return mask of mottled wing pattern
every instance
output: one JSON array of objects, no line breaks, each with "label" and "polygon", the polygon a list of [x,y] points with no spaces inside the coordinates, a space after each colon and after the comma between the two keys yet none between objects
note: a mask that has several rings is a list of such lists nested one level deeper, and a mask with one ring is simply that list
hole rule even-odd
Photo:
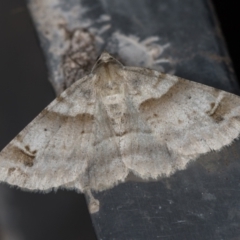
[{"label": "mottled wing pattern", "polygon": [[[55,100],[4,148],[0,155],[0,180],[24,188],[35,190],[46,190],[59,187],[74,188],[84,192],[88,192],[93,200],[89,190],[103,190],[109,188],[126,179],[129,172],[146,179],[156,179],[163,176],[169,176],[178,170],[184,169],[189,161],[195,159],[201,154],[214,150],[220,150],[223,146],[228,145],[240,134],[240,97],[214,88],[148,69],[133,67],[125,67],[115,59],[107,53],[103,53],[94,66],[91,74],[76,82]],[[97,201],[92,200],[93,211],[97,211],[99,205]]]},{"label": "mottled wing pattern", "polygon": [[[95,107],[95,95],[92,89],[93,80],[91,76],[87,76],[74,84],[64,92],[45,109],[23,130],[4,148],[0,154],[0,180],[23,188],[35,190],[46,190],[64,185],[74,180],[86,171],[88,164],[87,160],[92,157],[92,149],[94,138],[93,136],[95,119],[93,114]],[[82,184],[78,188],[83,189]]]},{"label": "mottled wing pattern", "polygon": [[92,154],[92,158],[88,162],[88,167],[86,170],[85,174],[80,176],[80,179],[78,179],[73,183],[74,189],[79,189],[79,184],[86,183],[84,190],[91,189],[100,191],[111,187],[115,185],[120,182],[124,181],[129,172],[128,169],[123,162],[119,146],[120,146],[120,139],[116,135],[113,128],[112,129],[111,121],[107,113],[104,105],[99,97],[96,106],[94,138],[93,142]]},{"label": "mottled wing pattern", "polygon": [[133,99],[132,100],[130,95],[127,98],[127,104],[129,113],[126,122],[128,131],[122,136],[120,136],[120,147],[122,155],[122,160],[131,172],[132,171],[135,175],[143,177],[145,179],[151,178],[155,178],[169,174],[172,169],[171,164],[173,161],[172,157],[169,153],[167,147],[165,143],[158,140],[155,135],[152,134],[152,130],[138,110],[135,106]]},{"label": "mottled wing pattern", "polygon": [[148,69],[126,67],[128,71],[125,75],[130,89],[135,89],[135,91],[129,91],[131,100],[138,114],[135,114],[139,120],[135,119],[134,122],[141,121],[144,126],[142,129],[150,129],[147,131],[138,131],[137,136],[129,138],[125,136],[125,149],[132,149],[128,154],[130,157],[124,159],[127,166],[143,178],[163,176],[167,176],[177,170],[184,169],[189,161],[196,158],[201,154],[206,153],[212,150],[220,150],[223,146],[228,145],[239,136],[240,130],[240,99],[238,96],[207,86],[173,76],[159,73]]}]

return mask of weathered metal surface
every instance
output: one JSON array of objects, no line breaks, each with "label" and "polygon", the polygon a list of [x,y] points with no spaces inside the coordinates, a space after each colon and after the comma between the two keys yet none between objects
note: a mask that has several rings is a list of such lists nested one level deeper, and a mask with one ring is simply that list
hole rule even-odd
[{"label": "weathered metal surface", "polygon": [[[160,1],[148,0],[117,1],[113,0],[73,0],[69,1],[59,0],[29,0],[28,4],[35,22],[43,49],[47,60],[51,81],[57,93],[61,92],[66,86],[86,72],[96,56],[105,48],[128,65],[135,65],[146,66],[172,73],[178,76],[209,85],[232,92],[238,93],[239,91],[231,65],[221,34],[208,0],[185,1],[169,0]],[[240,206],[239,201],[240,151],[239,140],[232,145],[217,153],[209,153],[190,164],[188,168],[158,182],[131,182],[125,183],[106,191],[93,194],[100,200],[101,206],[99,213],[91,215],[98,239],[197,239],[238,239],[240,235]],[[82,64],[87,60],[86,70],[66,78],[64,69],[68,74],[77,67],[69,60],[68,56],[78,61]],[[82,44],[76,43],[79,39],[83,40]],[[77,51],[81,52],[80,56]]]},{"label": "weathered metal surface", "polygon": [[[180,3],[176,0],[164,1],[145,0],[121,1],[97,0],[85,1],[73,0],[69,1],[61,0],[28,0],[28,4],[39,34],[42,46],[47,57],[51,81],[57,93],[61,92],[68,83],[64,74],[63,66],[66,62],[66,56],[74,57],[69,52],[73,48],[82,54],[74,58],[82,64],[85,60],[90,65],[104,48],[113,54],[127,65],[134,65],[150,67],[166,72],[170,72],[182,77],[214,86],[230,91],[236,89],[236,84],[232,75],[231,62],[227,54],[219,28],[211,11],[209,1],[199,0],[193,2],[189,0]],[[81,76],[81,74],[74,78],[76,79]],[[90,70],[86,69],[82,74]]]}]

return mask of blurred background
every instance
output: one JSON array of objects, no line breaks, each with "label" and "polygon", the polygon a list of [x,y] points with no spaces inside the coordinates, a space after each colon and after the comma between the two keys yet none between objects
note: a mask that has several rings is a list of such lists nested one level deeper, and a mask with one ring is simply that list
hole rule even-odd
[{"label": "blurred background", "polygon": [[[0,150],[55,97],[54,92],[49,82],[45,62],[34,27],[24,0],[8,0],[6,1],[0,1],[0,28],[1,32],[0,39],[0,144]],[[59,191],[55,193],[42,194],[26,192],[1,184],[0,187],[0,240],[51,239],[87,239],[91,240],[96,238],[89,214],[86,205],[84,196],[73,191]],[[223,32],[227,45],[238,79],[240,78],[240,25],[237,1],[231,0],[212,0],[213,4]]]},{"label": "blurred background", "polygon": [[226,0],[216,1],[218,0],[212,0],[213,5],[215,9],[217,17],[220,23],[221,29],[222,32],[225,39],[230,56],[232,60],[235,72],[237,76],[238,82],[240,78],[240,43],[239,45],[240,39],[240,35],[238,34],[240,30],[240,26],[239,15],[237,9],[237,2],[233,0],[228,1]]}]

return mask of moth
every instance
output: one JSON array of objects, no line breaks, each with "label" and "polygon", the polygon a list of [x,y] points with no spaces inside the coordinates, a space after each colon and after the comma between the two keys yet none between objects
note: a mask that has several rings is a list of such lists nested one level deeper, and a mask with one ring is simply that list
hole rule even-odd
[{"label": "moth", "polygon": [[75,189],[86,194],[91,198],[89,208],[92,213],[99,211],[99,201],[92,196],[91,191],[102,191],[110,188],[124,181],[130,173],[144,179],[157,179],[163,177],[168,177],[179,170],[185,169],[189,162],[196,159],[199,155],[214,150],[219,150],[224,146],[228,145],[240,135],[240,98],[236,95],[194,82],[145,68],[124,66],[105,51],[97,60],[90,74],[84,77],[73,84],[50,104],[0,152],[0,180],[24,189],[44,191],[59,188]]}]

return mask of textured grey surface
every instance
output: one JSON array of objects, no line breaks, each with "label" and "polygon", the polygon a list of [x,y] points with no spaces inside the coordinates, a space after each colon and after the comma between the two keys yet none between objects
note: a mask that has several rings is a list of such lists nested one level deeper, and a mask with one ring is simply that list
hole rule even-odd
[{"label": "textured grey surface", "polygon": [[[153,183],[134,182],[124,183],[110,190],[93,194],[99,199],[102,206],[99,213],[92,215],[92,219],[99,239],[228,239],[239,239],[240,233],[239,177],[240,173],[239,158],[239,140],[232,145],[217,153],[209,153],[190,165],[186,170],[176,173],[172,177]],[[103,42],[96,42],[97,52],[100,52],[104,47],[129,64],[133,64],[137,61],[141,65],[151,66],[153,57],[149,53],[150,49],[140,42],[150,37],[158,36],[157,46],[169,45],[160,55],[159,59],[170,60],[160,64],[163,70],[173,72],[178,76],[233,92],[239,92],[233,73],[230,60],[225,49],[222,37],[210,6],[208,0],[184,1],[171,0],[159,1],[148,1],[144,0],[122,1],[103,0],[79,1],[74,0],[61,7],[64,14],[71,15],[70,7],[78,5],[88,10],[84,13],[77,12],[83,21],[75,22],[73,27],[66,16],[67,28],[84,27],[98,37],[102,38]],[[48,62],[50,77],[54,77],[54,73],[60,65],[61,59],[49,55],[49,45],[55,42],[46,39],[38,28],[42,45]],[[102,14],[107,14],[110,18],[109,22],[111,27],[102,34],[95,30],[100,28],[97,21]],[[64,79],[57,76],[52,82],[55,86]],[[129,35],[138,36],[139,40],[130,40]],[[157,69],[159,64],[155,63],[153,64]],[[49,10],[54,14],[54,8]],[[117,38],[115,33],[120,33]],[[138,59],[144,59],[143,63]],[[153,48],[154,43],[149,47]]]},{"label": "textured grey surface", "polygon": [[[195,1],[187,0],[181,3],[177,0],[153,1],[139,0],[128,1],[113,1],[107,0],[101,1],[95,0],[87,1],[71,0],[67,5],[65,0],[44,1],[36,0],[28,0],[29,6],[37,27],[41,42],[46,55],[49,66],[50,79],[57,92],[62,89],[63,79],[62,73],[55,73],[60,70],[62,57],[66,52],[69,39],[67,39],[62,27],[71,32],[78,28],[84,28],[87,32],[92,33],[95,37],[93,44],[96,48],[96,56],[104,49],[118,57],[128,65],[137,65],[150,67],[160,70],[174,73],[179,76],[230,91],[236,91],[236,86],[232,73],[231,62],[227,54],[220,31],[211,8],[210,2],[206,0],[201,0]],[[157,46],[163,48],[157,59],[152,55],[157,54],[153,48]],[[149,41],[151,37],[158,37],[157,41],[150,43],[143,42]],[[164,60],[166,62],[156,63],[156,60]],[[108,20],[102,20],[104,15]],[[100,29],[109,26],[103,31]],[[133,36],[138,39],[130,38]]]}]

